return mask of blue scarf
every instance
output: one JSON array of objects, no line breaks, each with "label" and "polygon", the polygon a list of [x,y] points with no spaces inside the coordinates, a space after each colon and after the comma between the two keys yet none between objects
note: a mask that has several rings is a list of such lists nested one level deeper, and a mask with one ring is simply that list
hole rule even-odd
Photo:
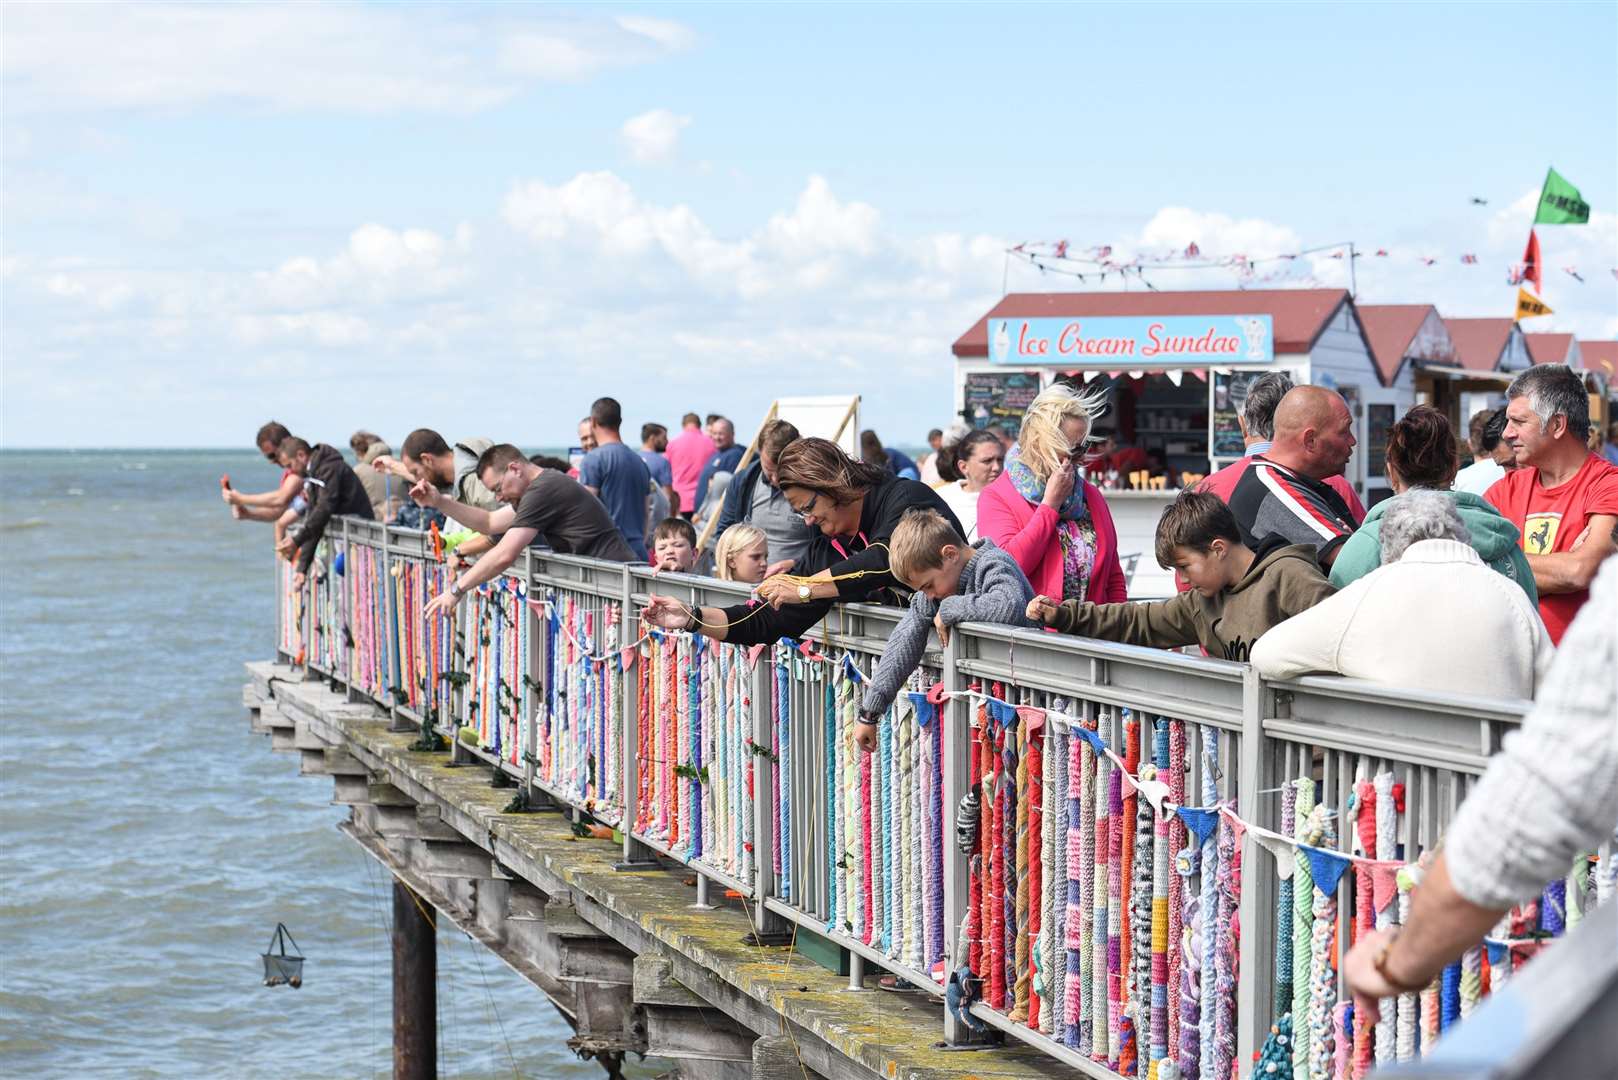
[{"label": "blue scarf", "polygon": [[[1030,467],[1021,460],[1019,444],[1015,444],[1007,454],[1005,470],[1017,492],[1031,503],[1037,504],[1042,501],[1046,485],[1037,478]],[[1084,494],[1084,483],[1082,475],[1076,478],[1074,490],[1058,510],[1059,519],[1066,521],[1077,521],[1086,519],[1089,515]]]}]

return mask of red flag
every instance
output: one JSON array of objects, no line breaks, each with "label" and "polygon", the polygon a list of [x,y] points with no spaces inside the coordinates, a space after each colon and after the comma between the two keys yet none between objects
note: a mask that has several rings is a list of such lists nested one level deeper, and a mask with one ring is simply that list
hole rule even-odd
[{"label": "red flag", "polygon": [[1058,241],[1055,250],[1055,257],[1060,258],[1065,258],[1067,253],[1068,246],[1068,242],[1066,239]]},{"label": "red flag", "polygon": [[1194,241],[1185,249],[1184,256],[1189,259],[1200,256],[1200,249]]},{"label": "red flag", "polygon": [[1467,265],[1475,265],[1478,263],[1478,259],[1476,255],[1471,253],[1464,253],[1460,259],[1461,263]]},{"label": "red flag", "polygon": [[1536,231],[1531,229],[1529,238],[1523,258],[1524,267],[1522,277],[1524,281],[1532,282],[1537,293],[1543,294],[1543,289],[1541,271],[1541,254]]},{"label": "red flag", "polygon": [[1382,249],[1380,248],[1375,251],[1375,257],[1387,257],[1388,253],[1387,249]]}]

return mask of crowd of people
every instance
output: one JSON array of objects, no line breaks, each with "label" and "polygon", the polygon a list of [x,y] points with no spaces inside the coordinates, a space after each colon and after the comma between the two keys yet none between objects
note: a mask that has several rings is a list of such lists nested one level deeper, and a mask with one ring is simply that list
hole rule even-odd
[{"label": "crowd of people", "polygon": [[[1176,574],[1175,597],[1132,603],[1106,496],[1085,474],[1106,443],[1104,396],[1060,381],[1037,394],[1016,430],[935,429],[919,462],[862,432],[858,457],[781,419],[768,422],[744,448],[729,418],[686,413],[675,437],[660,423],[643,424],[638,452],[624,445],[619,402],[601,397],[580,424],[576,460],[529,456],[512,444],[413,430],[398,453],[364,430],[351,438],[352,466],[332,445],[308,443],[274,422],[257,432],[258,450],[285,470],[276,489],[248,495],[222,485],[235,516],[274,523],[277,551],[295,562],[299,589],[329,520],[340,513],[441,530],[453,558],[451,586],[429,604],[429,615],[451,614],[460,595],[505,571],[529,545],[751,584],[751,596],[726,607],[693,607],[667,595],[652,595],[642,616],[648,625],[750,646],[804,634],[835,604],[859,600],[907,607],[866,688],[854,739],[868,751],[876,745],[879,719],[920,661],[931,631],[944,640],[961,621],[996,622],[1158,648],[1196,647],[1219,659],[1250,663],[1271,679],[1323,672],[1430,691],[1538,700],[1536,712],[1493,765],[1482,787],[1501,796],[1497,807],[1463,809],[1443,882],[1477,911],[1494,911],[1613,828],[1618,800],[1618,463],[1591,431],[1590,403],[1580,378],[1563,365],[1535,365],[1511,382],[1504,407],[1475,415],[1462,445],[1442,411],[1418,404],[1392,426],[1384,449],[1393,496],[1366,510],[1342,474],[1356,446],[1353,417],[1340,394],[1271,372],[1252,383],[1240,417],[1247,455],[1175,497],[1156,526],[1155,559]],[[1356,991],[1417,984],[1454,941],[1439,928],[1412,935],[1407,957],[1381,940],[1374,958],[1357,949],[1346,965]],[[1559,829],[1530,824],[1499,809],[1537,793],[1556,806],[1592,789],[1598,809],[1568,809]],[[1531,869],[1479,870],[1488,836],[1519,845]],[[1546,737],[1587,747],[1584,761],[1544,764]],[[1413,930],[1435,918],[1418,903]]]}]

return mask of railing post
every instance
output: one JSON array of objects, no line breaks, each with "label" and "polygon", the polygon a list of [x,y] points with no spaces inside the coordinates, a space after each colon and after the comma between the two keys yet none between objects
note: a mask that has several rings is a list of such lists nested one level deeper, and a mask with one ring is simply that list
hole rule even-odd
[{"label": "railing post", "polygon": [[537,798],[534,789],[535,768],[538,752],[539,711],[545,707],[546,688],[543,681],[548,634],[530,602],[535,596],[535,576],[533,549],[526,549],[523,555],[523,594],[520,606],[520,617],[528,621],[529,640],[528,663],[520,700],[528,703],[525,716],[519,716],[522,769],[522,790],[529,806],[535,805]]},{"label": "railing post", "polygon": [[[1272,951],[1275,933],[1276,874],[1273,859],[1266,848],[1249,835],[1242,853],[1242,877],[1238,913],[1240,927],[1237,996],[1237,1063],[1252,1062],[1254,1053],[1260,1049],[1270,1026],[1274,976]],[[1238,768],[1237,813],[1245,822],[1265,824],[1261,793],[1277,785],[1273,746],[1264,734],[1264,718],[1270,692],[1249,664],[1243,672],[1242,701],[1242,730]]]},{"label": "railing post", "polygon": [[[790,940],[789,927],[784,918],[766,908],[766,899],[775,896],[773,824],[775,811],[774,788],[775,759],[765,753],[755,752],[751,754],[754,874],[753,939],[760,944],[785,943]],[[774,729],[773,703],[774,681],[770,647],[765,647],[751,673],[751,692],[754,705],[752,742],[759,750],[770,751]]]},{"label": "railing post", "polygon": [[[964,962],[965,950],[959,936],[968,903],[969,867],[959,855],[953,840],[953,822],[957,807],[968,786],[967,748],[970,744],[970,701],[952,696],[942,708],[935,722],[943,725],[942,752],[942,776],[943,882],[944,956],[946,981]],[[962,651],[963,634],[957,629],[943,650],[943,682],[946,690],[953,692],[961,688],[957,667]],[[970,1031],[946,1008],[944,1016],[945,1041],[953,1045],[972,1041]]]},{"label": "railing post", "polygon": [[[624,701],[623,724],[620,734],[620,776],[622,857],[613,869],[625,871],[646,869],[657,865],[655,853],[632,837],[638,803],[639,687],[638,668],[620,665],[620,700]],[[620,605],[621,644],[633,641],[639,636],[633,632],[637,622],[633,607],[634,580],[630,564],[622,564],[619,599]]]}]

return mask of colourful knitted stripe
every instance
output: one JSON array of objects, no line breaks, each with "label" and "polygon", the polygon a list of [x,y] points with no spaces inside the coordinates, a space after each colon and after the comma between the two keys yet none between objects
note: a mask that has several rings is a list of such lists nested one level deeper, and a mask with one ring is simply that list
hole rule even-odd
[{"label": "colourful knitted stripe", "polygon": [[1050,727],[1042,732],[1041,758],[1043,765],[1043,782],[1041,883],[1043,892],[1039,916],[1041,989],[1040,1031],[1061,1041],[1065,1036],[1064,999],[1066,956],[1064,944],[1066,903],[1066,818],[1068,808],[1066,794],[1067,768],[1064,734]]},{"label": "colourful knitted stripe", "polygon": [[[1275,923],[1274,994],[1272,1004],[1272,1016],[1278,1022],[1291,1011],[1293,990],[1293,879],[1289,876],[1278,880]],[[1297,796],[1296,786],[1290,783],[1282,785],[1280,831],[1282,835],[1292,837],[1296,827],[1295,811]]]},{"label": "colourful knitted stripe", "polygon": [[[1008,1012],[1014,1007],[1018,968],[1016,964],[1016,942],[1018,927],[1016,908],[1019,874],[1017,855],[1017,825],[1020,802],[1016,785],[1018,760],[1015,729],[1008,729],[1002,742],[1002,791],[1006,801],[1006,809],[1001,821],[1002,832],[1000,840],[1005,849],[1004,890],[1000,895],[1001,917],[1003,977],[1007,995],[1006,1008]],[[997,695],[1005,693],[997,687]]]},{"label": "colourful knitted stripe", "polygon": [[[1294,1038],[1292,1060],[1293,1075],[1299,1080],[1306,1076],[1313,1056],[1314,1030],[1310,1024],[1311,998],[1313,923],[1313,883],[1311,869],[1306,852],[1300,848],[1295,851],[1292,882],[1294,902],[1292,926],[1293,937],[1292,958],[1294,984],[1292,1010]],[[1291,835],[1297,840],[1304,841],[1310,816],[1315,804],[1314,780],[1306,776],[1292,782],[1296,792],[1294,815],[1295,827]]]},{"label": "colourful knitted stripe", "polygon": [[1125,828],[1124,804],[1122,796],[1121,771],[1113,769],[1108,777],[1108,819],[1109,835],[1107,873],[1107,975],[1106,980],[1109,1064],[1117,1071],[1121,1046],[1119,1024],[1122,1012],[1122,994],[1124,978],[1122,940],[1123,851],[1125,834],[1133,836],[1133,830]]},{"label": "colourful knitted stripe", "polygon": [[[1150,1001],[1152,978],[1153,813],[1149,799],[1137,798],[1134,825],[1133,861],[1129,868],[1130,896],[1128,907],[1130,929],[1127,992],[1127,1006],[1135,1019],[1136,1051],[1140,1061],[1150,1062]],[[1153,779],[1153,765],[1146,763],[1139,766],[1136,774],[1144,779]]]},{"label": "colourful knitted stripe", "polygon": [[1005,732],[1001,729],[993,732],[995,759],[993,763],[994,787],[992,830],[989,849],[992,853],[990,887],[983,900],[989,911],[989,947],[990,951],[989,1002],[994,1009],[1005,1011],[1008,1007],[1006,989],[1005,909],[1002,900],[1006,893],[1008,881],[1006,871],[1005,820],[1009,806],[1008,783],[1005,776],[1004,746]]},{"label": "colourful knitted stripe", "polygon": [[1029,1010],[1029,909],[1030,905],[1029,812],[1032,801],[1029,786],[1029,751],[1026,726],[1019,723],[1014,730],[1017,744],[1015,846],[1015,883],[1014,904],[1015,932],[1012,943],[1012,972],[1008,972],[1008,981],[1013,982],[1013,999],[1008,1018],[1015,1022],[1026,1022]]},{"label": "colourful knitted stripe", "polygon": [[[1394,796],[1394,778],[1392,773],[1384,771],[1373,779],[1376,801],[1376,838],[1374,856],[1380,860],[1394,860],[1397,852],[1398,812]],[[1378,1068],[1392,1063],[1396,1056],[1396,1021],[1398,1002],[1395,997],[1381,999],[1379,1006],[1380,1018],[1376,1024],[1373,1038],[1376,1064]],[[1391,902],[1386,902],[1382,910],[1375,913],[1375,927],[1384,930],[1394,925],[1396,906]]]},{"label": "colourful knitted stripe", "polygon": [[[1168,898],[1167,1044],[1171,1055],[1180,1044],[1182,955],[1184,887],[1185,882],[1176,862],[1179,854],[1186,846],[1187,833],[1183,820],[1172,812],[1168,817],[1168,834],[1167,851],[1170,862]],[[1182,721],[1168,720],[1169,774],[1166,779],[1170,789],[1169,798],[1176,805],[1184,805],[1186,792],[1186,728]]]},{"label": "colourful knitted stripe", "polygon": [[[1085,1005],[1091,992],[1094,964],[1094,930],[1095,854],[1097,833],[1095,784],[1097,756],[1084,738],[1069,739],[1069,792],[1070,798],[1068,835],[1069,897],[1067,940],[1069,978],[1067,984],[1067,1044],[1086,1054],[1090,1053],[1092,1018]],[[1087,730],[1094,730],[1095,720],[1087,717],[1082,723]],[[1077,792],[1077,803],[1073,801],[1073,792]]]},{"label": "colourful knitted stripe", "polygon": [[1457,960],[1442,969],[1440,977],[1440,1033],[1449,1029],[1460,1017],[1460,985],[1461,965]]},{"label": "colourful knitted stripe", "polygon": [[[1215,834],[1211,833],[1202,840],[1199,858],[1200,882],[1199,910],[1201,921],[1200,1003],[1198,1041],[1200,1056],[1197,1074],[1208,1080],[1225,1080],[1214,1071],[1215,1029],[1217,1013],[1215,952],[1217,939],[1218,902],[1217,887],[1218,859]],[[1219,750],[1217,729],[1204,724],[1200,729],[1202,797],[1202,806],[1213,807],[1218,803]]]},{"label": "colourful knitted stripe", "polygon": [[925,971],[936,978],[935,971],[944,954],[943,883],[944,849],[944,826],[942,802],[943,770],[943,722],[935,721],[929,725],[922,741],[928,789],[928,840],[925,853],[927,870],[925,885],[925,894],[927,919],[926,936]]},{"label": "colourful knitted stripe", "polygon": [[[1134,982],[1136,971],[1134,960],[1134,914],[1132,902],[1136,877],[1135,854],[1137,831],[1137,797],[1133,787],[1125,785],[1122,802],[1123,828],[1121,856],[1120,923],[1119,931],[1122,951],[1122,981],[1120,987],[1121,1000],[1126,1004],[1133,1000]],[[1132,710],[1124,709],[1122,713],[1125,735],[1124,759],[1128,773],[1138,777],[1141,757],[1140,722]]]},{"label": "colourful knitted stripe", "polygon": [[790,902],[797,902],[794,877],[791,873],[792,841],[790,822],[791,805],[789,715],[790,688],[787,662],[775,658],[773,665],[772,709],[774,720],[772,727],[772,750],[776,758],[771,769],[772,790],[774,797],[775,812],[772,816],[772,868],[779,879],[780,894]]},{"label": "colourful knitted stripe", "polygon": [[[1417,1033],[1418,996],[1412,993],[1400,994],[1397,1000],[1397,1013],[1395,1025],[1395,1057],[1398,1062],[1414,1061],[1416,1055]],[[1397,878],[1399,921],[1402,925],[1408,921],[1412,880],[1408,874],[1401,872]]]},{"label": "colourful knitted stripe", "polygon": [[1110,890],[1111,874],[1110,839],[1112,831],[1111,799],[1112,783],[1112,767],[1109,761],[1097,757],[1093,786],[1095,802],[1094,855],[1091,893],[1092,905],[1090,1002],[1092,1036],[1091,1059],[1105,1063],[1110,1057],[1112,1029],[1109,987],[1111,980]]},{"label": "colourful knitted stripe", "polygon": [[[1332,1026],[1332,1010],[1336,1003],[1336,986],[1332,963],[1337,914],[1336,898],[1315,886],[1312,890],[1313,923],[1312,927],[1309,1023],[1311,1031],[1309,1073],[1311,1080],[1326,1080],[1333,1075],[1332,1064],[1335,1041]],[[1324,805],[1312,809],[1303,829],[1304,842],[1329,849],[1335,846],[1335,832]]]},{"label": "colourful knitted stripe", "polygon": [[[1150,936],[1151,953],[1150,964],[1151,999],[1150,1032],[1150,1080],[1156,1080],[1159,1063],[1167,1057],[1169,1046],[1169,1013],[1168,978],[1170,858],[1169,819],[1174,816],[1171,811],[1159,817],[1154,812]],[[1155,724],[1153,742],[1154,778],[1166,780],[1169,763],[1169,721],[1160,718]]]},{"label": "colourful knitted stripe", "polygon": [[1020,740],[1023,750],[1019,765],[1020,787],[1019,859],[1023,869],[1019,879],[1019,927],[1018,944],[1019,960],[1018,997],[1024,1012],[1024,1021],[1037,1029],[1039,1000],[1035,984],[1039,976],[1039,908],[1042,897],[1041,870],[1043,789],[1042,762],[1038,755],[1037,733],[1029,730],[1027,723],[1019,722]]},{"label": "colourful knitted stripe", "polygon": [[1219,910],[1217,929],[1215,986],[1217,997],[1215,1032],[1214,1076],[1229,1076],[1236,1056],[1236,984],[1238,973],[1239,938],[1237,909],[1240,892],[1241,850],[1231,818],[1221,815],[1217,847],[1220,862],[1218,878]]},{"label": "colourful knitted stripe", "polygon": [[[1355,782],[1356,809],[1355,820],[1359,853],[1372,858],[1376,850],[1376,793],[1372,781],[1362,779]],[[1355,864],[1355,939],[1362,940],[1373,930],[1375,918],[1372,896],[1371,873],[1364,863]],[[1373,1025],[1360,1023],[1355,1026],[1352,1056],[1352,1077],[1359,1080],[1369,1073],[1374,1054]]]},{"label": "colourful knitted stripe", "polygon": [[987,707],[980,707],[980,724],[970,728],[967,754],[968,770],[968,791],[978,791],[979,809],[977,835],[974,839],[973,852],[968,858],[968,888],[966,926],[964,933],[968,969],[981,978],[984,969],[982,957],[982,882],[985,851],[982,832],[984,788],[981,783],[983,772],[983,733],[981,725],[981,715]]}]

